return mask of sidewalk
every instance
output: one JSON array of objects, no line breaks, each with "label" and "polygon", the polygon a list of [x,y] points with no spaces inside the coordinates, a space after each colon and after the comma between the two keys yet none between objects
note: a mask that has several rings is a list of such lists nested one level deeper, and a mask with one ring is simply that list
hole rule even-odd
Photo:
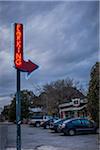
[{"label": "sidewalk", "polygon": [[[65,148],[60,148],[52,146],[39,146],[33,149],[21,149],[24,150],[70,150]],[[16,150],[16,148],[8,148],[5,150]]]}]

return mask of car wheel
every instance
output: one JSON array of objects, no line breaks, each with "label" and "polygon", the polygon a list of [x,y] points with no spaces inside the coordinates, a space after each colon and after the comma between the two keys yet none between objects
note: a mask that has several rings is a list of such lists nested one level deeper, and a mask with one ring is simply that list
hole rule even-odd
[{"label": "car wheel", "polygon": [[36,127],[40,127],[40,123],[36,123]]},{"label": "car wheel", "polygon": [[72,136],[75,135],[75,130],[74,129],[70,129],[68,132],[68,134]]}]

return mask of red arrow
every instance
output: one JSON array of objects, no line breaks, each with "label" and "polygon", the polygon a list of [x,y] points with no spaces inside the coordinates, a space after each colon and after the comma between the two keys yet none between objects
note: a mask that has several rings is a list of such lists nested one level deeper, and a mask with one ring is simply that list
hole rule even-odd
[{"label": "red arrow", "polygon": [[23,60],[22,65],[17,69],[19,69],[24,72],[28,72],[28,75],[33,71],[38,68],[38,65],[37,65],[31,61],[30,60],[26,61]]}]

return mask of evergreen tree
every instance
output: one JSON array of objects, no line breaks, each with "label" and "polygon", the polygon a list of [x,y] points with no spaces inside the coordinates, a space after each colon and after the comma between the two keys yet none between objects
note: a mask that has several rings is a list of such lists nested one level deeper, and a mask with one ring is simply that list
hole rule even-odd
[{"label": "evergreen tree", "polygon": [[92,119],[98,123],[99,123],[99,65],[100,63],[99,62],[95,62],[97,63],[92,67],[90,77],[89,87],[88,94],[88,109],[91,115]]},{"label": "evergreen tree", "polygon": [[[31,91],[24,90],[20,92],[21,107],[21,120],[22,120],[24,119],[22,118],[27,119],[29,115],[29,112],[30,100],[33,94]],[[15,121],[16,119],[16,101],[15,97],[14,97],[10,105],[9,112],[8,111],[8,116],[10,121]]]}]

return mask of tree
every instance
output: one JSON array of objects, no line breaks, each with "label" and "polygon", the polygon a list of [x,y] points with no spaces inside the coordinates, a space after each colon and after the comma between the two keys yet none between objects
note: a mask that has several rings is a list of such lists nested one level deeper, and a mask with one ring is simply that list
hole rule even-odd
[{"label": "tree", "polygon": [[[23,120],[23,118],[28,118],[29,114],[29,111],[30,101],[33,95],[34,94],[30,91],[24,90],[20,92],[21,106],[21,120]],[[16,102],[15,97],[14,97],[10,105],[9,112],[8,111],[9,120],[11,121],[15,121],[16,119]]]},{"label": "tree", "polygon": [[97,63],[92,67],[90,75],[89,87],[88,92],[88,109],[91,115],[92,119],[98,123],[99,123],[99,67],[100,63],[99,62],[95,62]]},{"label": "tree", "polygon": [[64,79],[66,80],[59,80],[52,82],[49,84],[44,85],[43,90],[44,88],[44,93],[40,96],[41,100],[42,101],[44,105],[43,104],[44,110],[46,107],[46,112],[50,114],[51,115],[55,114],[58,115],[59,115],[59,104],[69,101],[71,101],[72,98],[84,98],[84,96],[78,89],[77,91],[77,87],[74,85],[74,81],[72,79],[68,78]]},{"label": "tree", "polygon": [[14,97],[9,107],[8,116],[9,121],[15,121],[16,119],[16,102],[15,97]]},{"label": "tree", "polygon": [[4,106],[4,108],[2,112],[1,113],[2,115],[5,119],[6,120],[10,119],[8,118],[9,106],[9,105],[6,106]]},{"label": "tree", "polygon": [[[29,116],[29,106],[30,108],[37,107],[41,107],[43,111],[44,114],[55,115],[59,115],[59,104],[66,102],[70,102],[72,98],[84,98],[84,96],[77,88],[76,84],[75,84],[73,79],[67,78],[64,80],[59,80],[52,82],[49,84],[44,85],[43,88],[42,92],[37,96],[33,94],[33,92],[25,90],[21,91],[20,95],[21,99],[21,119],[26,118]],[[16,120],[16,104],[15,97],[14,97],[9,107],[9,111],[8,116],[9,114],[9,120],[12,121]]]}]

